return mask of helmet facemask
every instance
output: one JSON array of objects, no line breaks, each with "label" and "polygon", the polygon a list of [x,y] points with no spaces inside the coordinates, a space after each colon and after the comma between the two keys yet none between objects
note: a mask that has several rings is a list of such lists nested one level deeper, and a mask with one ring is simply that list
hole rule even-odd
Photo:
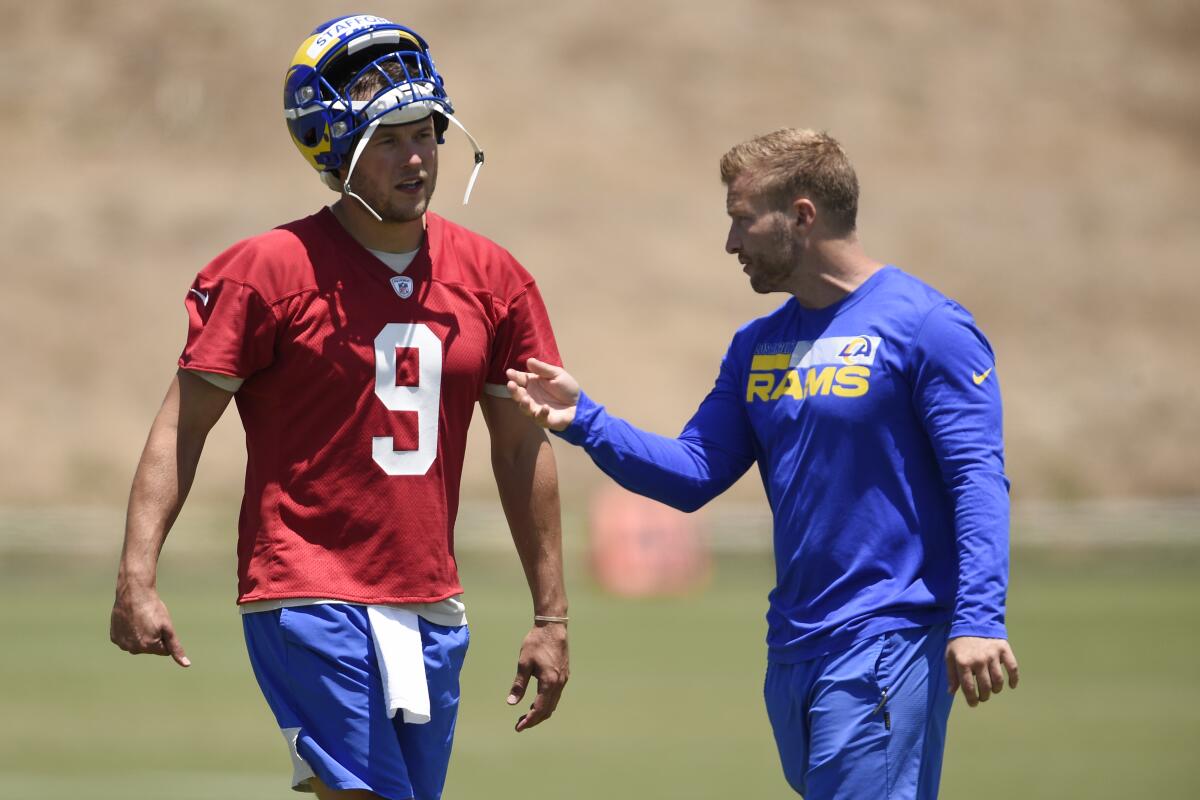
[{"label": "helmet facemask", "polygon": [[[350,189],[350,181],[358,158],[378,125],[407,124],[433,115],[438,144],[444,143],[444,133],[451,122],[463,131],[475,150],[475,165],[463,197],[466,205],[485,157],[476,140],[454,116],[454,110],[423,39],[412,31],[379,18],[363,16],[333,21],[320,29],[299,49],[285,83],[285,116],[295,144],[319,173],[327,186],[356,199],[378,220],[380,215]],[[376,89],[369,98],[356,100],[349,95],[364,82]],[[337,177],[336,172],[344,163],[348,166],[344,180]],[[315,49],[318,57],[314,65],[307,64]]]}]

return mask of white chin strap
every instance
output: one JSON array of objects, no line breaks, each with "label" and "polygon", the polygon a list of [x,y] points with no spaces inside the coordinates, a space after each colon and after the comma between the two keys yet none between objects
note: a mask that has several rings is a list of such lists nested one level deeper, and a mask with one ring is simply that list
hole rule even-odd
[{"label": "white chin strap", "polygon": [[350,183],[353,172],[359,158],[374,131],[381,123],[383,118],[379,118],[370,123],[357,144],[350,163],[342,189],[346,195],[355,199],[378,221],[382,222],[382,217],[360,196],[351,189]]},{"label": "white chin strap", "polygon": [[468,181],[464,195],[463,204],[468,204],[470,196],[481,168],[484,162],[484,153],[477,141],[462,123],[452,114],[442,112],[443,116],[460,129],[469,140],[474,150],[474,166]]},{"label": "white chin strap", "polygon": [[[429,85],[421,83],[396,87],[380,96],[370,103],[354,101],[353,105],[356,112],[366,111],[368,117],[373,113],[372,109],[389,107],[405,102],[403,106],[380,116],[370,123],[355,147],[344,182],[340,188],[346,195],[355,199],[381,223],[383,218],[360,196],[351,189],[350,181],[360,156],[371,137],[380,124],[395,125],[412,123],[428,117],[432,113],[440,113],[464,133],[473,147],[475,164],[464,194],[463,205],[468,204],[470,196],[484,161],[484,154],[477,141],[454,115],[446,112],[439,103],[429,100],[411,100],[414,96],[414,89],[421,90]],[[334,181],[325,181],[329,185],[334,186]]]}]

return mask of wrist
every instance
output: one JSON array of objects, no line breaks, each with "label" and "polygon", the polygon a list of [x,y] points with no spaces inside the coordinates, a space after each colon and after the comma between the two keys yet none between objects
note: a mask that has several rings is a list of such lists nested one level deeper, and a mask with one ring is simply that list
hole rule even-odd
[{"label": "wrist", "polygon": [[117,579],[117,593],[136,593],[156,591],[156,571],[123,566],[119,568]]},{"label": "wrist", "polygon": [[[561,592],[556,592],[549,596],[535,597],[532,604],[534,616],[557,617],[567,617],[569,614],[567,601],[565,597],[561,596]],[[560,586],[562,582],[559,577],[555,582]],[[555,594],[560,596],[553,596]]]},{"label": "wrist", "polygon": [[554,433],[569,443],[576,445],[582,445],[587,437],[588,431],[595,416],[601,411],[602,407],[593,402],[581,389],[570,411],[570,422],[561,429],[555,429]]},{"label": "wrist", "polygon": [[552,430],[557,433],[560,433],[568,429],[574,422],[576,414],[576,409],[573,407],[565,410],[563,413],[564,418],[553,426]]}]

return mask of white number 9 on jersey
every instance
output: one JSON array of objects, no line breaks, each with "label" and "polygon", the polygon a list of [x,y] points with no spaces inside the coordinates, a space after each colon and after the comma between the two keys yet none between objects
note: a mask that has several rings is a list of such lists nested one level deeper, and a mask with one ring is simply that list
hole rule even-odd
[{"label": "white number 9 on jersey", "polygon": [[[389,411],[408,411],[417,413],[418,446],[416,450],[395,451],[393,436],[372,437],[372,455],[375,462],[389,475],[425,475],[437,457],[438,423],[442,369],[442,343],[430,328],[421,323],[388,323],[374,340],[375,360],[375,393]],[[419,362],[419,378],[416,386],[397,386],[397,349],[417,349]]]}]

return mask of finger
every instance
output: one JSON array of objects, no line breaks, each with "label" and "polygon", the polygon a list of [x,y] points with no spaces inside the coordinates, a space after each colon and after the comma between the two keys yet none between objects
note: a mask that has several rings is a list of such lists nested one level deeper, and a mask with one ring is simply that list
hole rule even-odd
[{"label": "finger", "polygon": [[120,649],[127,652],[135,652],[139,644],[139,638],[129,622],[121,614],[120,618],[115,610],[114,611],[110,624],[110,641]]},{"label": "finger", "polygon": [[114,644],[121,650],[131,654],[136,654],[138,651],[137,641],[123,635],[113,639]]},{"label": "finger", "polygon": [[1001,693],[1004,687],[1004,677],[1001,668],[999,657],[993,657],[989,659],[987,666],[990,680],[990,686],[993,693],[997,694]]},{"label": "finger", "polygon": [[1009,686],[1014,689],[1017,687],[1019,676],[1019,670],[1018,663],[1010,648],[1006,646],[1002,651],[1000,657],[1009,678]]},{"label": "finger", "polygon": [[509,705],[515,705],[524,697],[531,672],[531,668],[529,664],[519,663],[517,672],[515,676],[506,701]]},{"label": "finger", "polygon": [[529,728],[534,727],[549,718],[550,712],[546,711],[543,695],[539,694],[531,707],[529,712],[519,718],[515,726],[515,731],[519,733]]},{"label": "finger", "polygon": [[979,664],[974,668],[972,673],[975,681],[979,702],[986,702],[990,697],[992,693],[992,688],[991,679],[987,664]]},{"label": "finger", "polygon": [[541,405],[526,388],[518,387],[517,391],[519,397],[518,402],[525,406],[531,415],[539,409]]},{"label": "finger", "polygon": [[519,386],[524,387],[527,383],[527,374],[513,369],[508,369],[506,372],[508,379]]},{"label": "finger", "polygon": [[526,393],[523,393],[523,397],[521,402],[526,415],[535,419],[544,407]]},{"label": "finger", "polygon": [[141,654],[149,654],[165,656],[169,654],[160,634],[158,638],[152,639],[148,638],[149,634],[145,636],[139,636],[135,642],[135,646],[130,652]]},{"label": "finger", "polygon": [[535,358],[530,358],[527,362],[527,366],[531,372],[540,377],[552,379],[563,372],[562,368],[541,361]]},{"label": "finger", "polygon": [[552,677],[539,677],[539,690],[535,705],[540,702],[543,719],[549,717],[556,709],[565,686],[565,678],[556,675]]},{"label": "finger", "polygon": [[529,403],[529,396],[526,390],[521,386],[511,381],[507,383],[507,388],[512,398],[518,405],[523,407]]},{"label": "finger", "polygon": [[961,665],[957,667],[958,675],[958,680],[962,690],[963,695],[970,707],[976,707],[979,701],[974,675],[968,665]]},{"label": "finger", "polygon": [[959,682],[956,663],[951,655],[947,654],[946,658],[947,670],[948,693],[952,695],[959,689]]},{"label": "finger", "polygon": [[528,417],[534,417],[536,404],[525,389],[511,383],[508,385],[512,397],[521,412]]},{"label": "finger", "polygon": [[556,708],[561,691],[561,684],[552,684],[539,678],[537,695],[530,711],[519,719],[516,726],[517,733],[533,727],[550,718]]},{"label": "finger", "polygon": [[110,641],[120,649],[126,651],[129,649],[127,636],[124,631],[118,631],[114,628],[110,628]]},{"label": "finger", "polygon": [[172,628],[167,628],[163,634],[163,643],[165,648],[174,660],[182,667],[189,667],[191,663],[185,652],[183,647]]},{"label": "finger", "polygon": [[143,652],[163,656],[173,656],[172,647],[172,642],[174,639],[174,632],[169,628],[163,628],[158,633],[158,638],[144,642],[143,645]]}]

